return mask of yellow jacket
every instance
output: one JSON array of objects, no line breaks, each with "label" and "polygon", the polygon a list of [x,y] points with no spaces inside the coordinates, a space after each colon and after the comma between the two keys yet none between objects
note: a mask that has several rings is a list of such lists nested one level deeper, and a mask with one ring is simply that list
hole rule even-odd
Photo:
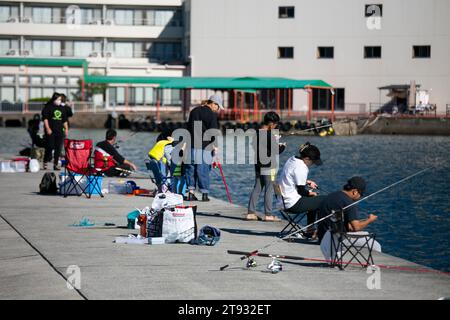
[{"label": "yellow jacket", "polygon": [[162,159],[165,164],[167,161],[165,157],[164,156],[164,150],[165,146],[172,143],[172,141],[166,140],[160,140],[162,141],[158,141],[149,152],[148,155],[152,158],[158,161],[159,161]]}]

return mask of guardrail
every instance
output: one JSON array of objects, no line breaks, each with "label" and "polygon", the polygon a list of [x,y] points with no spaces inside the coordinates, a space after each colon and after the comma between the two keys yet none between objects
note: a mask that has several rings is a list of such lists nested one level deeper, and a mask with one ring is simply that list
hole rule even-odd
[{"label": "guardrail", "polygon": [[397,117],[403,117],[407,118],[418,117],[433,118],[445,116],[449,116],[448,110],[448,106],[446,114],[440,113],[437,112],[437,108],[436,104],[429,104],[421,106],[416,106],[414,110],[409,109],[404,105],[392,105],[388,106],[388,110],[382,110],[382,108],[388,104],[385,103],[370,103],[369,105],[370,113],[374,115],[384,114],[391,115]]},{"label": "guardrail", "polygon": [[[45,103],[41,102],[17,102],[13,103],[4,101],[0,103],[0,114],[15,114],[40,113],[44,107]],[[93,113],[105,111],[104,106],[98,106],[91,102],[74,102],[70,104],[74,113],[79,112],[93,112]]]}]

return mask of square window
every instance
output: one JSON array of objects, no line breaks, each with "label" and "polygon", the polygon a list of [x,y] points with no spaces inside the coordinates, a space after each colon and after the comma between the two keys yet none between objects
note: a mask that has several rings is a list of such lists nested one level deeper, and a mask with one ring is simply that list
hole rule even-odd
[{"label": "square window", "polygon": [[295,16],[295,7],[291,6],[286,7],[282,6],[284,7],[279,7],[279,18],[281,19],[290,18],[294,18]]},{"label": "square window", "polygon": [[423,46],[413,46],[413,58],[430,58],[431,56],[431,46],[427,45]]},{"label": "square window", "polygon": [[381,46],[367,46],[365,47],[364,48],[364,58],[369,59],[377,58],[381,58]]},{"label": "square window", "polygon": [[294,48],[292,47],[278,47],[278,58],[281,59],[293,59],[294,57]]},{"label": "square window", "polygon": [[383,5],[381,4],[366,4],[365,7],[365,17],[382,17],[382,13]]},{"label": "square window", "polygon": [[317,58],[322,59],[333,59],[334,57],[334,47],[318,47],[317,54]]}]

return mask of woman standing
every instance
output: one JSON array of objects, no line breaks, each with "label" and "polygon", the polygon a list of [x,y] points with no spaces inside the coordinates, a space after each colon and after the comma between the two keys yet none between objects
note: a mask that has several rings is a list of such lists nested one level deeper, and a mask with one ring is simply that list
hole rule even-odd
[{"label": "woman standing", "polygon": [[[44,158],[44,170],[47,169],[47,163],[53,159],[54,163],[54,170],[56,171],[60,170],[58,163],[64,138],[68,136],[69,131],[68,127],[66,110],[62,105],[61,107],[62,99],[61,94],[55,92],[50,100],[46,104],[42,111],[42,116],[44,123],[46,147]],[[53,151],[55,155],[52,155]]]}]

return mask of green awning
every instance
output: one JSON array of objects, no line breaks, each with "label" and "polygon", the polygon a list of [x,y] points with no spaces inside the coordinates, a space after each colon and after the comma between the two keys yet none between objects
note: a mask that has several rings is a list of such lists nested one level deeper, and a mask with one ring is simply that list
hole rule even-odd
[{"label": "green awning", "polygon": [[87,61],[84,59],[70,59],[48,58],[32,58],[10,57],[4,57],[0,59],[0,65],[15,65],[38,66],[43,66],[60,67],[64,66],[73,67],[82,67],[87,66]]},{"label": "green awning", "polygon": [[254,93],[254,90],[263,89],[303,89],[310,87],[331,88],[331,85],[321,80],[300,80],[276,77],[150,77],[116,76],[88,75],[88,62],[84,59],[54,58],[34,58],[12,57],[0,58],[0,65],[16,65],[39,66],[60,67],[64,66],[73,67],[82,67],[84,70],[84,79],[86,83],[145,84],[157,86],[161,88],[182,89],[196,89],[239,90]]},{"label": "green awning", "polygon": [[303,89],[309,86],[316,87],[331,88],[331,85],[321,80],[297,80],[285,78],[243,77],[239,78],[225,77],[141,77],[119,76],[104,76],[90,75],[85,77],[85,83],[106,83],[139,84],[151,84],[156,85],[161,88],[182,89],[220,89],[229,90],[233,89],[252,92],[257,89]]}]

